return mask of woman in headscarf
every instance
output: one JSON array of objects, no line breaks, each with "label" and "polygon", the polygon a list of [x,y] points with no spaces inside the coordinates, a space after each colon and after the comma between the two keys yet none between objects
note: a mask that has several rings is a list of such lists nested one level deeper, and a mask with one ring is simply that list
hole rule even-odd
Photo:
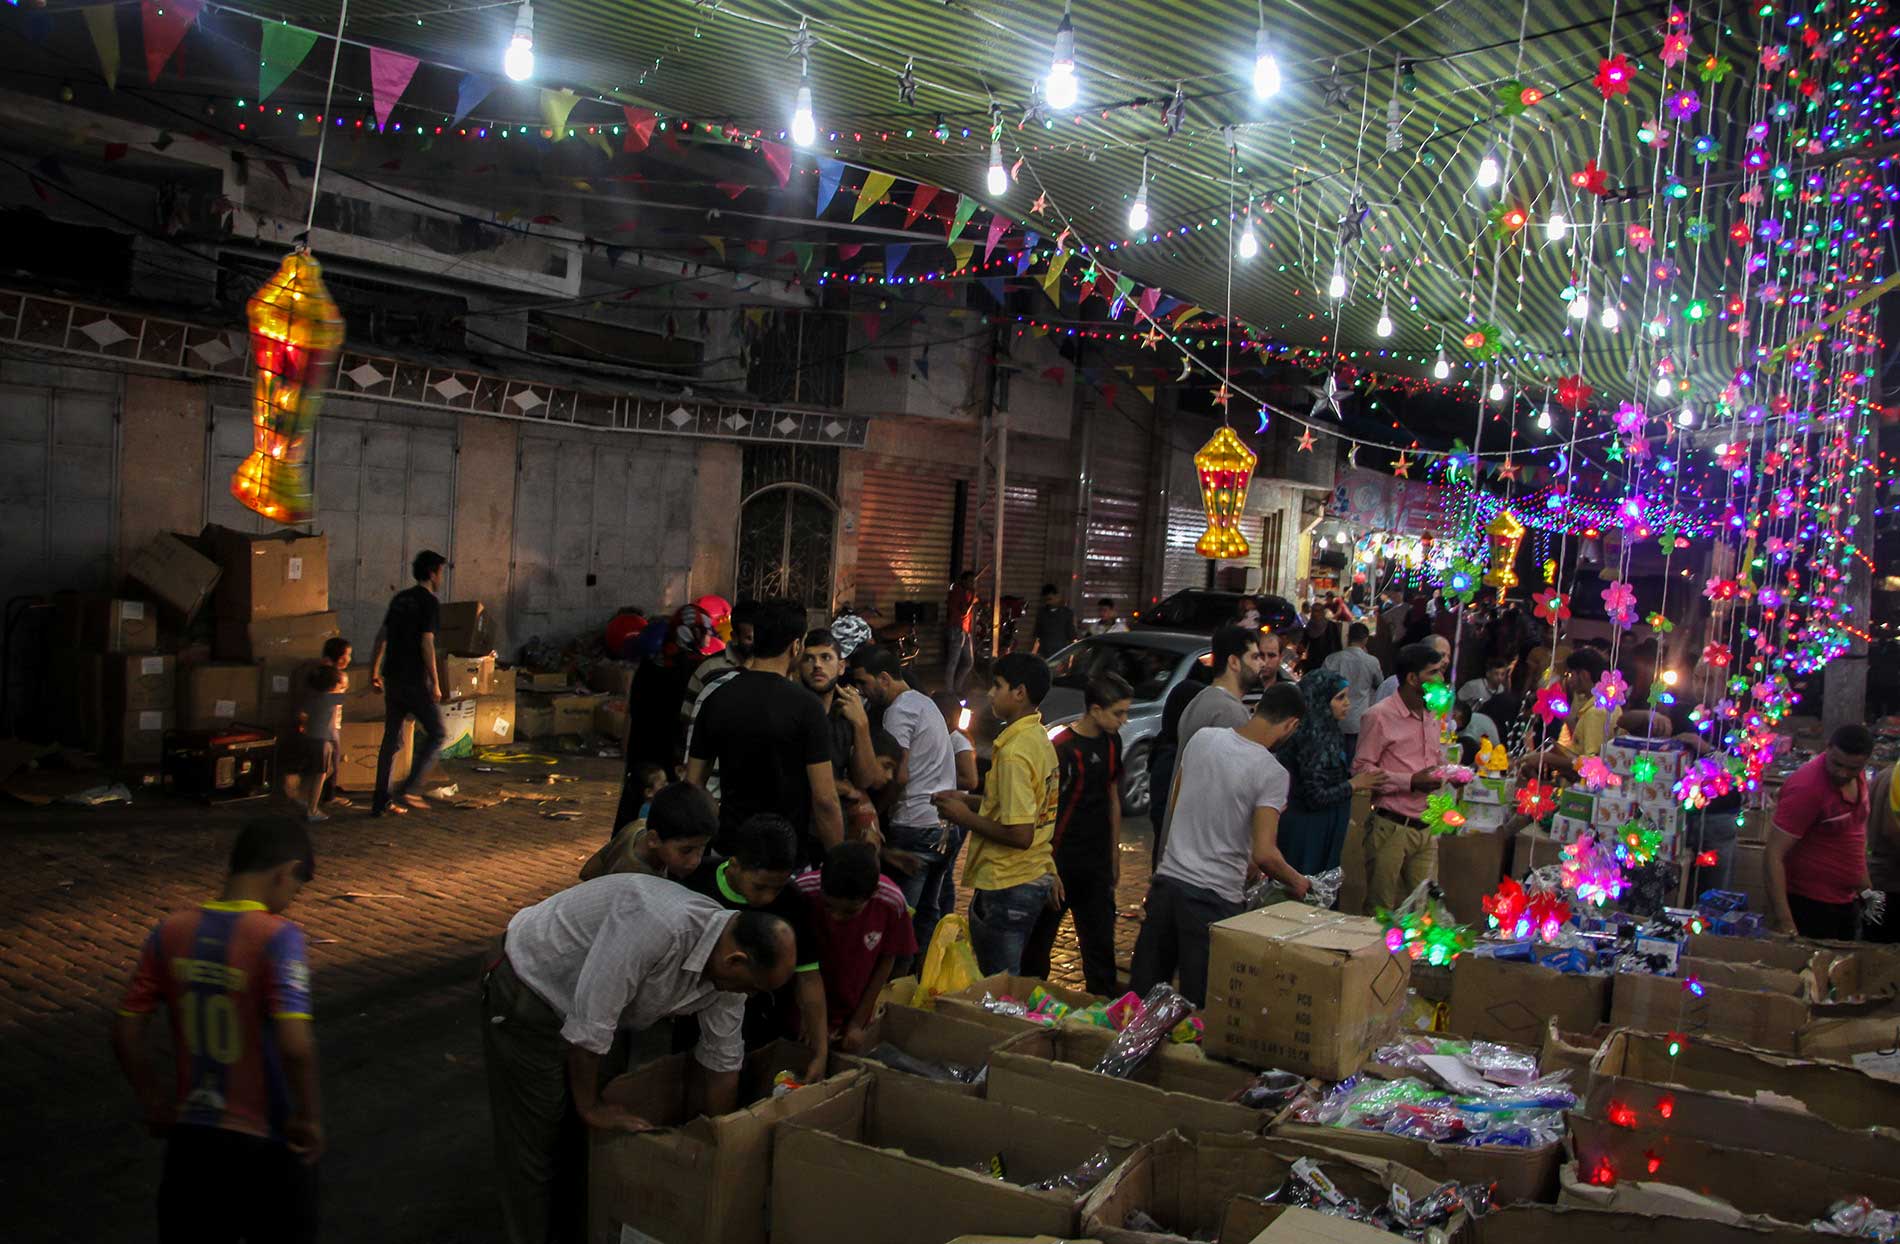
[{"label": "woman in headscarf", "polygon": [[1344,676],[1323,667],[1308,674],[1298,685],[1308,705],[1300,725],[1279,754],[1292,779],[1289,800],[1279,824],[1278,843],[1286,860],[1303,874],[1314,875],[1339,865],[1355,792],[1376,789],[1384,780],[1383,771],[1373,770],[1352,776],[1340,724],[1351,705]]}]

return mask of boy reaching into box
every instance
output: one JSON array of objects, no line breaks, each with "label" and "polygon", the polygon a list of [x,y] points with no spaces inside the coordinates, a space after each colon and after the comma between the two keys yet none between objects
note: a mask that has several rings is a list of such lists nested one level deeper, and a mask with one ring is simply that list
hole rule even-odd
[{"label": "boy reaching into box", "polygon": [[330,818],[319,809],[325,790],[337,781],[342,702],[345,676],[335,665],[319,664],[311,669],[307,677],[302,701],[299,707],[297,726],[302,742],[300,765],[301,795],[305,804],[305,819],[311,823],[325,822]]},{"label": "boy reaching into box", "polygon": [[916,954],[917,947],[909,911],[899,886],[880,873],[878,852],[870,844],[845,842],[831,848],[820,871],[806,872],[792,882],[809,906],[833,1031],[830,1038],[847,1052],[862,1052],[878,996],[889,981],[895,960]]}]

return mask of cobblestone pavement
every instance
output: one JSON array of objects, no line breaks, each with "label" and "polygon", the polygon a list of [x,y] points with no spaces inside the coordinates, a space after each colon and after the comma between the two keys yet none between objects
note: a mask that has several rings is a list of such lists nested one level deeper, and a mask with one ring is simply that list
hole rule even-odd
[{"label": "cobblestone pavement", "polygon": [[[459,784],[461,799],[517,795],[488,809],[438,807],[403,818],[370,819],[360,806],[317,828],[318,872],[292,910],[311,940],[329,1153],[321,1171],[325,1235],[332,1239],[471,1244],[500,1239],[489,1188],[492,1160],[474,1004],[480,949],[514,911],[573,881],[579,865],[600,841],[617,799],[619,762],[569,757],[557,770],[572,781],[530,786],[525,767],[484,775],[470,762],[445,762],[439,781]],[[8,863],[0,883],[0,1096],[13,1116],[0,1141],[0,1191],[8,1240],[147,1240],[161,1150],[141,1130],[108,1048],[108,1023],[143,936],[162,915],[215,895],[231,833],[260,803],[209,808],[143,791],[133,804],[92,809],[0,807],[0,844]],[[1118,952],[1125,972],[1148,875],[1147,839],[1125,842]],[[1082,969],[1067,924],[1053,956],[1052,976],[1079,989]]]}]

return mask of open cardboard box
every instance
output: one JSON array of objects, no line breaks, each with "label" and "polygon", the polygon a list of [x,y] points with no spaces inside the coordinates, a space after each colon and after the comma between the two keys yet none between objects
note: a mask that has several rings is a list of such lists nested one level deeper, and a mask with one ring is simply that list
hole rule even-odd
[{"label": "open cardboard box", "polygon": [[[1690,1036],[1726,1038],[1763,1049],[1795,1052],[1799,1034],[1811,1018],[1811,1003],[1806,995],[1780,992],[1790,980],[1787,970],[1735,965],[1724,975],[1730,984],[1703,982],[1701,997],[1686,990],[1686,978],[1652,976],[1645,973],[1618,973],[1612,985],[1610,1022],[1617,1027],[1652,1032],[1681,1032]],[[1757,987],[1745,987],[1753,979]]]},{"label": "open cardboard box", "polygon": [[1545,1029],[1539,1051],[1539,1073],[1547,1075],[1560,1070],[1572,1072],[1570,1082],[1573,1087],[1584,1084],[1591,1061],[1613,1030],[1606,1024],[1600,1024],[1588,1032],[1572,1032],[1561,1029],[1555,1022],[1550,1022]]},{"label": "open cardboard box", "polygon": [[[879,1071],[861,1074],[846,1089],[780,1126],[773,1147],[771,1225],[772,1244],[941,1244],[963,1234],[1074,1236],[1082,1194],[1071,1191],[1038,1191],[1023,1185],[1062,1175],[1104,1152],[1113,1168],[1126,1159],[1134,1145],[1082,1125],[950,1091],[920,1078]],[[995,1178],[987,1169],[993,1160],[1001,1163],[1005,1178]]]},{"label": "open cardboard box", "polygon": [[1621,1181],[1607,1186],[1593,1185],[1582,1180],[1576,1162],[1569,1162],[1560,1169],[1560,1190],[1558,1204],[1625,1214],[1638,1214],[1746,1227],[1770,1231],[1796,1231],[1793,1226],[1760,1215],[1746,1215],[1727,1202],[1671,1184],[1642,1181]]},{"label": "open cardboard box", "polygon": [[1370,1225],[1298,1207],[1243,1201],[1233,1202],[1223,1223],[1221,1238],[1256,1244],[1389,1244],[1396,1237]]},{"label": "open cardboard box", "polygon": [[1772,1227],[1702,1221],[1686,1224],[1681,1220],[1646,1212],[1616,1212],[1571,1206],[1523,1204],[1497,1210],[1474,1222],[1470,1237],[1476,1244],[1605,1244],[1611,1240],[1618,1244],[1812,1244],[1823,1238],[1796,1227]]},{"label": "open cardboard box", "polygon": [[[885,1007],[869,1028],[865,1054],[833,1053],[833,1064],[840,1067],[897,1070],[869,1056],[880,1044],[888,1043],[906,1054],[926,1062],[981,1069],[988,1066],[992,1050],[1010,1038],[1008,1033],[979,1024],[906,1006]],[[983,1096],[984,1084],[932,1080],[967,1096]]]},{"label": "open cardboard box", "polygon": [[806,1067],[810,1054],[798,1044],[782,1040],[750,1055],[741,1076],[740,1099],[747,1106],[719,1117],[684,1117],[689,1053],[658,1059],[612,1080],[602,1090],[602,1100],[625,1106],[663,1130],[639,1134],[596,1132],[591,1135],[588,1179],[590,1244],[620,1244],[622,1224],[661,1244],[761,1244],[766,1238],[773,1131],[782,1122],[850,1091],[864,1074],[851,1070],[778,1097],[771,1096],[775,1073]]},{"label": "open cardboard box", "polygon": [[1284,1111],[1272,1113],[1243,1106],[1230,1100],[1255,1081],[1256,1072],[1163,1042],[1126,1080],[1092,1070],[1111,1048],[1117,1034],[1087,1025],[1066,1024],[1026,1031],[990,1052],[987,1094],[990,1099],[1073,1120],[1140,1141],[1152,1140],[1178,1128],[1185,1132],[1260,1133],[1284,1116]]},{"label": "open cardboard box", "polygon": [[1368,1130],[1289,1122],[1276,1126],[1269,1134],[1269,1140],[1289,1140],[1395,1163],[1417,1171],[1436,1183],[1452,1178],[1461,1183],[1495,1184],[1494,1204],[1502,1205],[1520,1201],[1549,1201],[1556,1194],[1558,1169],[1565,1157],[1561,1141],[1530,1149],[1501,1146],[1473,1146],[1451,1145]]},{"label": "open cardboard box", "polygon": [[[1120,1168],[1092,1190],[1083,1202],[1081,1230],[1087,1237],[1113,1244],[1156,1244],[1217,1230],[1219,1244],[1248,1244],[1271,1222],[1273,1214],[1284,1207],[1258,1200],[1288,1182],[1295,1161],[1311,1158],[1343,1194],[1368,1205],[1385,1204],[1395,1182],[1417,1196],[1427,1195],[1435,1184],[1421,1175],[1401,1166],[1302,1144],[1228,1134],[1204,1134],[1193,1140],[1176,1131],[1141,1146]],[[1130,1212],[1143,1211],[1170,1234],[1139,1231],[1124,1226]],[[1454,1229],[1463,1223],[1462,1214],[1451,1221]]]},{"label": "open cardboard box", "polygon": [[1462,1036],[1511,1043],[1534,1048],[1540,1044],[1549,1023],[1568,1030],[1589,1031],[1605,1020],[1609,1007],[1611,983],[1608,973],[1565,973],[1530,962],[1467,954],[1460,955],[1451,965],[1452,982],[1448,1031]]},{"label": "open cardboard box", "polygon": [[1098,996],[1060,986],[1037,978],[1005,974],[999,974],[984,978],[959,991],[938,996],[928,1008],[952,1017],[982,1024],[1012,1036],[1024,1030],[1025,1026],[1041,1026],[1035,1023],[989,1010],[982,1005],[985,996],[1000,998],[1006,996],[1026,1005],[1033,992],[1040,988],[1075,1011],[1106,1000]]}]

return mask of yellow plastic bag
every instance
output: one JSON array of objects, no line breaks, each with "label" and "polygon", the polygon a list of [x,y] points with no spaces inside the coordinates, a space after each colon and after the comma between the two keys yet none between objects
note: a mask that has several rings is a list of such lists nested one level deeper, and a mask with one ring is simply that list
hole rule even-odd
[{"label": "yellow plastic bag", "polygon": [[965,917],[953,914],[941,917],[927,950],[917,988],[910,1003],[920,1009],[932,1009],[936,997],[962,990],[982,978],[970,939],[969,925]]}]

